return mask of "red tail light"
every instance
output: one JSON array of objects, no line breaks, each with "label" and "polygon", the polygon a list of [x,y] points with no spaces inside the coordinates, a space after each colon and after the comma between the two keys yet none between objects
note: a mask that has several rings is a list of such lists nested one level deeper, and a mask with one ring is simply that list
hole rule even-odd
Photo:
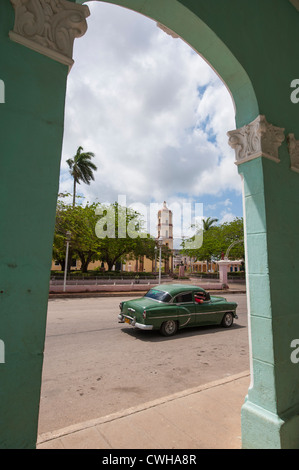
[{"label": "red tail light", "polygon": [[143,317],[145,320],[146,316],[146,310],[144,310],[143,313]]}]

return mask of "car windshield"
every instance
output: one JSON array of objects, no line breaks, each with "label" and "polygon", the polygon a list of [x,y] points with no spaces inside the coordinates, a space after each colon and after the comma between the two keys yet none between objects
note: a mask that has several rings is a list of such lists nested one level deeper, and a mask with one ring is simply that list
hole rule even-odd
[{"label": "car windshield", "polygon": [[145,297],[164,302],[169,302],[171,298],[171,296],[169,293],[155,289],[150,289],[145,295]]}]

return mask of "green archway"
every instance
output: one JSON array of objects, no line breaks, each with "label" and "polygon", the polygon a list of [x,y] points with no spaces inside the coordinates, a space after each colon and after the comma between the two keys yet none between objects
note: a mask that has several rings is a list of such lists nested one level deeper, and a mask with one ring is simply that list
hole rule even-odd
[{"label": "green archway", "polygon": [[[297,0],[179,0],[119,0],[112,3],[134,10],[153,19],[178,34],[207,60],[227,85],[235,102],[237,130],[229,134],[230,145],[236,150],[236,159],[244,184],[244,206],[246,222],[247,280],[250,316],[250,338],[252,383],[242,410],[242,440],[244,448],[299,448],[299,367],[290,360],[290,345],[299,330],[297,295],[299,252],[299,219],[297,215],[299,202],[299,133],[298,106],[291,98],[291,84],[299,75],[297,44],[299,40]],[[85,32],[87,10],[79,2],[58,0],[58,14],[46,0],[3,0],[0,6],[0,80],[3,85],[0,105],[1,147],[0,199],[2,228],[0,234],[0,338],[5,347],[5,363],[0,363],[1,382],[0,397],[0,448],[34,448],[36,440],[52,244],[63,132],[64,104],[68,68],[72,61],[72,40]]]}]

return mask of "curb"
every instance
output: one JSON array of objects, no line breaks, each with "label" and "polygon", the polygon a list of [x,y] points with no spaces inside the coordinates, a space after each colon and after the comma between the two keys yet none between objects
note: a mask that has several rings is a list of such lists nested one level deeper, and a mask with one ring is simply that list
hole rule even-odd
[{"label": "curb", "polygon": [[[147,293],[148,289],[144,291],[134,291],[112,292],[107,291],[99,292],[78,292],[74,293],[70,292],[60,293],[49,293],[49,299],[62,298],[83,298],[88,297],[92,298],[103,297],[114,297],[135,296],[139,297]],[[209,293],[215,295],[220,294],[218,295],[229,294],[246,294],[246,289],[242,290],[209,290]]]},{"label": "curb", "polygon": [[226,378],[215,381],[202,385],[158,399],[118,412],[99,418],[80,423],[63,428],[59,430],[46,433],[39,435],[37,441],[37,445],[50,441],[61,438],[67,435],[73,434],[80,431],[109,422],[124,418],[158,406],[171,401],[189,396],[196,393],[230,383],[246,377],[250,377],[250,371],[247,370],[241,373],[230,376]]}]

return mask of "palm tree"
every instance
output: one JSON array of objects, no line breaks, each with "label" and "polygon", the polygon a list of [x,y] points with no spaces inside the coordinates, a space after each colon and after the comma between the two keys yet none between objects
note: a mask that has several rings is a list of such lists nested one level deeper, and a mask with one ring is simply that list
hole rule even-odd
[{"label": "palm tree", "polygon": [[[218,219],[214,218],[213,220],[211,217],[206,218],[208,219],[203,219],[203,226],[204,232],[208,231],[213,225],[214,223],[218,222]],[[207,269],[209,272],[209,263],[210,261],[212,267],[212,262],[211,257],[208,261],[208,259],[206,260],[207,264]]]},{"label": "palm tree", "polygon": [[204,231],[205,231],[209,230],[214,223],[218,222],[218,219],[214,218],[215,219],[211,219],[211,217],[206,218],[208,219],[203,219],[203,227]]},{"label": "palm tree", "polygon": [[91,180],[94,180],[93,170],[94,171],[98,170],[95,164],[91,162],[91,158],[95,156],[93,152],[86,152],[82,153],[83,147],[79,146],[76,154],[74,157],[67,160],[67,165],[68,163],[70,169],[70,173],[74,179],[73,192],[73,207],[75,207],[76,189],[76,184],[79,184],[82,180],[86,184],[90,184]]}]

